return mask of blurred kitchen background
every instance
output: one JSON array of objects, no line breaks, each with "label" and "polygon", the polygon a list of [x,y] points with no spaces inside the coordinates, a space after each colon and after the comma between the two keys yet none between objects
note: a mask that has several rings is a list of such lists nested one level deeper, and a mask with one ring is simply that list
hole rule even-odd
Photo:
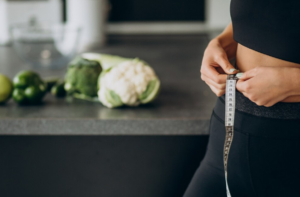
[{"label": "blurred kitchen background", "polygon": [[153,103],[136,107],[125,107],[110,109],[99,103],[73,99],[57,98],[48,92],[41,105],[19,106],[11,99],[4,105],[0,105],[0,197],[155,197],[181,197],[204,156],[208,142],[210,118],[217,97],[212,93],[207,85],[201,81],[199,71],[204,51],[210,39],[219,34],[230,21],[229,6],[231,0],[0,0],[0,73],[12,79],[21,70],[35,70],[43,78],[55,76],[63,79],[69,61],[82,52],[97,52],[132,58],[139,57],[151,65],[161,82],[160,94]]},{"label": "blurred kitchen background", "polygon": [[131,36],[132,38],[136,36],[152,37],[158,35],[163,35],[169,38],[176,36],[199,35],[206,35],[209,40],[216,35],[230,22],[229,9],[230,0],[189,0],[185,1],[177,0],[80,0],[0,0],[0,46],[13,46],[15,53],[24,64],[29,64],[36,68],[62,68],[78,53],[98,50],[109,45],[111,40],[122,37]]},{"label": "blurred kitchen background", "polygon": [[58,23],[70,23],[78,25],[83,29],[81,39],[83,43],[88,44],[93,41],[93,45],[100,44],[104,44],[107,36],[112,35],[127,35],[182,34],[197,34],[217,31],[223,29],[230,21],[230,17],[228,12],[230,0],[188,0],[184,1],[180,0],[83,0],[0,0],[0,44],[6,44],[10,42],[9,27],[13,24],[24,23],[34,20],[53,24]]}]

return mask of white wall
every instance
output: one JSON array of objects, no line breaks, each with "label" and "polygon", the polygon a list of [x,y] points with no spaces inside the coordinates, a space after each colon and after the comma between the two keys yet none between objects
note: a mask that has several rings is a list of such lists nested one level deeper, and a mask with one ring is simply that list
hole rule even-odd
[{"label": "white wall", "polygon": [[0,0],[0,45],[4,45],[8,44],[10,40],[8,30],[10,25],[18,23],[24,23],[28,22],[32,17],[36,17],[40,21],[45,21],[53,23],[61,22],[62,18],[62,6],[60,0],[36,1],[12,1]]},{"label": "white wall", "polygon": [[7,4],[7,15],[9,24],[18,23],[28,22],[30,18],[34,16],[38,18],[38,19],[42,21],[57,22],[61,22],[62,18],[62,14],[61,1],[59,0],[50,0],[46,1],[9,1]]},{"label": "white wall", "polygon": [[9,35],[8,28],[7,12],[7,5],[6,1],[4,1],[0,0],[0,45],[4,45],[8,43],[9,41]]},{"label": "white wall", "polygon": [[230,15],[230,4],[231,0],[206,0],[206,12],[207,24],[208,28],[216,29],[221,28],[223,28],[229,24],[231,20]]},{"label": "white wall", "polygon": [[[215,30],[220,30],[224,28],[230,21],[230,14],[229,10],[230,0],[206,0],[206,17],[207,21],[205,23],[197,22],[158,22],[136,23],[124,22],[120,23],[108,24],[108,33],[119,34],[183,34],[181,33],[187,34],[192,33],[190,34]],[[41,20],[46,21],[57,22],[61,21],[61,0],[49,0],[47,1],[38,1],[36,2],[32,1],[28,2],[16,1],[10,1],[7,6],[7,14],[8,24],[20,22],[24,22],[28,21],[30,17],[37,16]],[[0,14],[1,12],[1,3],[0,5]],[[0,42],[1,40],[1,31],[0,33]],[[0,21],[2,24],[4,23]]]}]

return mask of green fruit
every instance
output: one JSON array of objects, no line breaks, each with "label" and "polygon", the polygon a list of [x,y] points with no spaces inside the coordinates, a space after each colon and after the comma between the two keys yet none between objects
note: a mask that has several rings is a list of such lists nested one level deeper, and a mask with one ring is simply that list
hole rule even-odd
[{"label": "green fruit", "polygon": [[0,74],[0,103],[5,103],[11,96],[11,92],[12,94],[13,88],[12,83],[10,79],[4,75]]},{"label": "green fruit", "polygon": [[27,101],[26,97],[23,90],[21,89],[14,89],[12,96],[14,101],[19,104],[25,104]]},{"label": "green fruit", "polygon": [[52,90],[51,89],[59,80],[60,79],[56,77],[52,77],[50,78],[44,79],[44,80],[47,85],[47,90],[48,92]]},{"label": "green fruit", "polygon": [[40,91],[42,96],[44,96],[47,92],[47,83],[42,82],[42,83],[39,84],[38,87]]},{"label": "green fruit", "polygon": [[64,88],[64,82],[59,82],[55,84],[51,89],[51,94],[57,97],[64,97],[66,94],[66,92]]},{"label": "green fruit", "polygon": [[13,80],[13,84],[15,89],[13,96],[15,101],[20,104],[35,104],[40,103],[47,91],[47,83],[46,83],[42,80],[38,74],[32,71],[21,71],[15,76]]},{"label": "green fruit", "polygon": [[43,94],[43,93],[40,88],[39,86],[30,86],[25,89],[24,93],[26,97],[29,102],[30,103],[34,104],[35,103],[39,103],[41,99],[41,97]]},{"label": "green fruit", "polygon": [[15,76],[13,80],[13,84],[15,88],[26,88],[28,86],[38,84],[42,82],[38,74],[32,71],[21,71]]},{"label": "green fruit", "polygon": [[150,82],[147,87],[147,88],[139,97],[140,102],[144,104],[148,103],[154,100],[157,96],[159,92],[160,88],[160,81],[157,79],[155,79],[151,81]]}]

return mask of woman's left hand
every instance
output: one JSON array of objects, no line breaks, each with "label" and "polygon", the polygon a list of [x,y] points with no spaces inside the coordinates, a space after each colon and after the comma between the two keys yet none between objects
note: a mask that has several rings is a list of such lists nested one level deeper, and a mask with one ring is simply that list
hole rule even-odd
[{"label": "woman's left hand", "polygon": [[246,72],[242,74],[236,86],[237,90],[244,94],[248,98],[255,103],[260,106],[270,107],[286,98],[291,95],[291,72],[293,72],[293,68],[289,67],[271,67],[264,66],[260,67],[257,67]]}]

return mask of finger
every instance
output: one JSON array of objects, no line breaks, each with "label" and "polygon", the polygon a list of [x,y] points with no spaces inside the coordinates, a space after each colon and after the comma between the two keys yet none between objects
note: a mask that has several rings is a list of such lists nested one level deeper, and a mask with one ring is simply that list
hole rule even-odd
[{"label": "finger", "polygon": [[217,63],[221,66],[225,73],[230,74],[234,74],[238,72],[238,70],[233,67],[235,66],[232,66],[232,65],[229,61],[226,54],[224,55],[220,55],[215,58],[216,63]]},{"label": "finger", "polygon": [[263,106],[267,107],[270,107],[274,105],[276,103],[268,102],[270,103],[267,103]]},{"label": "finger", "polygon": [[257,69],[255,68],[253,69],[252,69],[243,73],[239,74],[241,73],[238,73],[237,76],[240,80],[244,80],[244,81],[254,77],[256,75],[257,71]]},{"label": "finger", "polygon": [[221,74],[226,74],[222,68],[220,67],[215,67],[216,71]]},{"label": "finger", "polygon": [[225,94],[225,90],[220,90],[211,85],[208,84],[212,91],[219,97]]},{"label": "finger", "polygon": [[249,88],[249,81],[238,80],[236,85],[236,89],[242,93],[243,93],[243,94],[248,92]]},{"label": "finger", "polygon": [[227,76],[226,74],[222,74],[218,73],[216,69],[212,66],[208,64],[204,65],[203,66],[203,67],[201,71],[201,73],[205,75],[209,78],[213,80],[215,83],[219,84],[226,83]]},{"label": "finger", "polygon": [[218,89],[223,90],[227,89],[226,88],[226,83],[223,83],[219,84],[214,81],[206,76],[206,75],[203,74],[201,77],[203,81],[204,80],[207,84],[209,84],[213,86]]}]

